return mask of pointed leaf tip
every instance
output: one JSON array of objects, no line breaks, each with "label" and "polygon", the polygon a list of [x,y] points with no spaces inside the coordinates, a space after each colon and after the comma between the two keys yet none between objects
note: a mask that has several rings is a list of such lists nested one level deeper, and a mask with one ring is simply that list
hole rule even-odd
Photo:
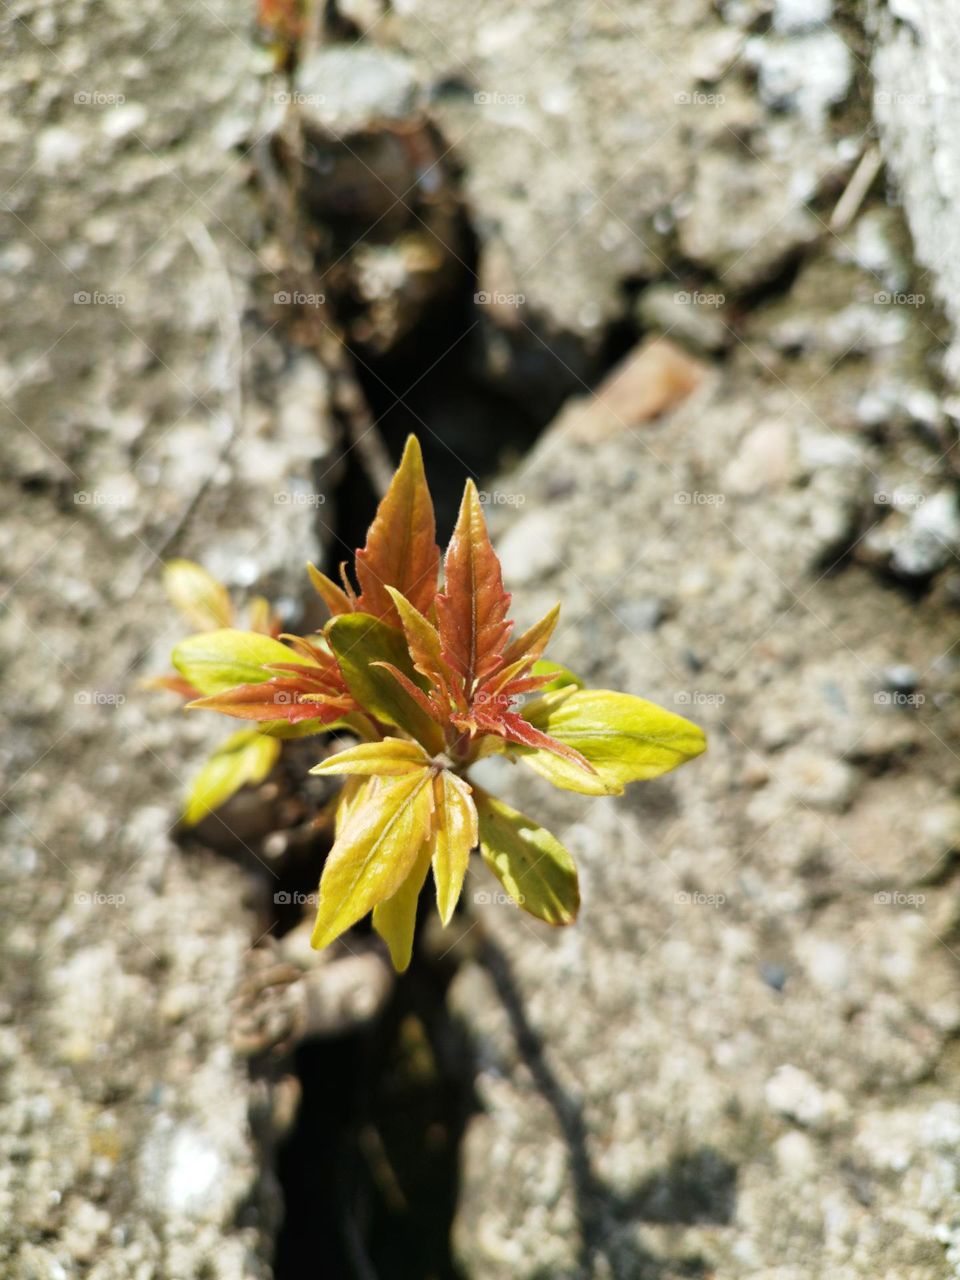
[{"label": "pointed leaf tip", "polygon": [[568,851],[551,833],[501,801],[478,789],[476,795],[481,853],[484,860],[501,882],[510,897],[527,912],[552,925],[570,925],[576,918],[580,902],[576,867]]},{"label": "pointed leaf tip", "polygon": [[320,899],[311,944],[316,949],[323,948],[373,909],[393,896],[409,875],[429,834],[433,803],[430,769],[425,768],[411,774],[377,780],[376,790],[366,793],[362,803],[351,810],[326,861],[320,884]]},{"label": "pointed leaf tip", "polygon": [[512,624],[507,617],[511,596],[504,590],[500,563],[490,540],[476,486],[472,480],[467,480],[457,521],[444,561],[444,592],[437,597],[436,604],[443,659],[463,680],[468,695],[472,693],[478,681],[489,675],[501,665],[503,653]]},{"label": "pointed leaf tip", "polygon": [[399,616],[386,588],[394,587],[422,613],[428,612],[436,591],[440,554],[435,538],[435,518],[432,500],[427,483],[419,442],[412,434],[408,439],[398,468],[370,526],[365,547],[356,553],[356,570],[361,592],[355,608],[399,626]]},{"label": "pointed leaf tip", "polygon": [[187,559],[172,559],[163,566],[163,584],[170,601],[192,625],[203,631],[207,631],[231,627],[234,611],[226,587],[200,565]]}]

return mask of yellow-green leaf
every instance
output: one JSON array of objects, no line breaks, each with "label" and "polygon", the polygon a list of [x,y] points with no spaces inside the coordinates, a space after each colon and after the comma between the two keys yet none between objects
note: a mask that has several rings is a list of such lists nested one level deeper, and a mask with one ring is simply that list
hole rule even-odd
[{"label": "yellow-green leaf", "polygon": [[389,898],[374,907],[372,917],[373,927],[387,944],[393,965],[397,972],[405,972],[411,961],[419,897],[428,873],[431,861],[431,843],[428,837],[422,846],[412,869],[397,891]]},{"label": "yellow-green leaf", "polygon": [[442,770],[434,780],[435,802],[433,823],[432,860],[439,915],[444,926],[449,923],[461,893],[471,851],[478,842],[478,819],[470,785],[447,770]]},{"label": "yellow-green leaf", "polygon": [[192,781],[186,803],[183,817],[187,825],[195,825],[246,784],[258,784],[268,776],[280,753],[281,743],[253,729],[244,730],[232,735],[215,751]]},{"label": "yellow-green leaf", "polygon": [[418,771],[429,763],[429,757],[418,743],[403,739],[388,737],[378,742],[366,742],[344,750],[322,761],[311,769],[311,773],[321,775],[363,775],[398,776]]},{"label": "yellow-green leaf", "polygon": [[533,665],[531,674],[535,676],[548,675],[552,677],[549,683],[543,686],[540,692],[543,694],[563,688],[576,689],[584,689],[584,681],[564,666],[549,659],[540,659]]},{"label": "yellow-green leaf", "polygon": [[172,655],[173,664],[195,689],[205,696],[221,693],[238,685],[262,682],[276,675],[275,671],[265,670],[265,664],[287,663],[293,660],[308,661],[302,657],[298,658],[289,647],[266,635],[232,629],[222,629],[198,634],[187,638],[175,646]]},{"label": "yellow-green leaf", "polygon": [[480,849],[484,860],[500,881],[511,898],[527,912],[553,925],[565,925],[575,921],[579,906],[579,894],[576,867],[568,851],[552,834],[498,799],[475,789],[476,808],[478,812]]},{"label": "yellow-green leaf", "polygon": [[185,559],[175,559],[166,563],[163,570],[163,585],[170,600],[192,625],[201,630],[212,630],[231,627],[234,612],[226,587],[199,564]]},{"label": "yellow-green leaf", "polygon": [[416,773],[388,779],[378,778],[376,788],[350,814],[340,831],[324,868],[320,884],[320,899],[311,943],[316,950],[324,947],[369,912],[377,903],[385,901],[397,891],[412,869],[423,844],[429,835],[433,801],[430,770],[425,768]]},{"label": "yellow-green leaf", "polygon": [[353,813],[366,802],[368,798],[374,794],[379,784],[379,779],[375,777],[348,776],[336,797],[335,826],[335,838],[340,835]]},{"label": "yellow-green leaf", "polygon": [[443,748],[443,736],[440,728],[387,669],[372,664],[388,662],[411,680],[414,685],[422,687],[424,678],[414,670],[403,633],[365,613],[350,613],[334,618],[328,625],[326,634],[350,692],[361,707],[382,721],[400,728],[422,743],[432,753]]},{"label": "yellow-green leaf", "polygon": [[550,752],[511,747],[509,751],[556,785],[585,794],[619,794],[628,782],[653,778],[671,770],[705,751],[706,739],[701,729],[687,720],[639,697],[605,690],[572,690],[564,688],[530,702],[522,714],[537,728],[581,753],[597,771],[595,777]]}]

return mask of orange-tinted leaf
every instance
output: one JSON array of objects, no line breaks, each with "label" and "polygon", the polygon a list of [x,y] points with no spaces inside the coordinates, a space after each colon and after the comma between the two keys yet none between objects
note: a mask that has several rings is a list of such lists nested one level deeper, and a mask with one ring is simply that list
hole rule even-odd
[{"label": "orange-tinted leaf", "polygon": [[450,694],[453,684],[453,674],[441,654],[441,643],[439,633],[430,621],[395,589],[390,588],[389,593],[398,612],[412,660],[416,668],[444,693]]},{"label": "orange-tinted leaf", "polygon": [[509,665],[525,658],[531,665],[541,658],[558,622],[561,606],[557,604],[547,615],[521,635],[513,638],[504,651],[504,664]]},{"label": "orange-tinted leaf", "polygon": [[289,643],[301,656],[321,667],[325,668],[335,661],[322,635],[316,635],[310,638],[282,632],[278,638]]},{"label": "orange-tinted leaf", "polygon": [[514,743],[551,752],[581,767],[590,775],[596,771],[579,751],[537,729],[516,712],[477,708],[474,713],[480,731],[497,734]]},{"label": "orange-tinted leaf", "polygon": [[188,681],[184,677],[172,674],[150,677],[142,681],[141,687],[145,689],[162,689],[178,694],[186,699],[196,698],[200,692]]},{"label": "orange-tinted leaf", "polygon": [[512,624],[506,619],[511,596],[504,591],[499,560],[490,542],[476,486],[468,480],[457,523],[446,554],[444,592],[437,597],[436,603],[443,659],[462,678],[468,696],[472,695],[478,681],[493,673],[502,663],[504,647]]},{"label": "orange-tinted leaf", "polygon": [[188,704],[188,709],[204,709],[217,711],[240,719],[260,721],[282,720],[293,724],[306,720],[315,719],[331,723],[353,709],[355,704],[349,695],[335,696],[318,693],[313,685],[295,677],[276,677],[262,683],[240,685],[220,693],[197,699]]},{"label": "orange-tinted leaf", "polygon": [[311,583],[326,605],[332,616],[354,611],[356,607],[355,601],[350,598],[346,591],[317,569],[312,563],[308,563],[307,568]]},{"label": "orange-tinted leaf", "polygon": [[365,548],[356,553],[356,571],[362,594],[352,611],[364,612],[399,627],[400,620],[387,588],[394,587],[423,614],[428,611],[435,596],[439,566],[439,549],[436,544],[434,509],[425,476],[419,442],[411,435],[408,439],[400,465],[370,527]]}]

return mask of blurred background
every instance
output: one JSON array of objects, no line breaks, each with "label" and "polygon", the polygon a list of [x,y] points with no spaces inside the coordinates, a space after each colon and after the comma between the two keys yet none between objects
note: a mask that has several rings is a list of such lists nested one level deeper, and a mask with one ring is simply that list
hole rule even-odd
[{"label": "blurred background", "polygon": [[[937,1280],[960,1275],[958,632],[957,392],[960,253],[956,14],[938,0],[675,0],[481,0],[193,0],[7,0],[2,29],[0,312],[0,631],[5,719],[0,817],[0,1272],[14,1280],[471,1280],[504,1278]],[[500,901],[480,872],[446,933],[423,917],[411,971],[396,981],[369,933],[317,957],[305,929],[330,832],[315,820],[330,791],[307,773],[323,743],[290,743],[272,775],[189,833],[177,821],[186,784],[225,728],[144,687],[187,629],[162,595],[161,564],[176,555],[202,562],[242,602],[263,593],[298,631],[322,622],[303,564],[335,568],[358,545],[408,432],[420,437],[445,539],[466,477],[478,480],[521,625],[563,603],[552,654],[594,684],[643,695],[704,725],[711,751],[679,773],[609,800],[570,795],[502,770],[501,791],[538,814],[578,857],[585,908],[576,927],[554,932]]]}]

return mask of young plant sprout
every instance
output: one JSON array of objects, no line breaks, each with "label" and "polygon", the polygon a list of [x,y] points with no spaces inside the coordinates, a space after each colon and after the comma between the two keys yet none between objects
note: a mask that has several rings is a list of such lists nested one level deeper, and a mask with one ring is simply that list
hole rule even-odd
[{"label": "young plant sprout", "polygon": [[238,630],[227,591],[198,566],[179,560],[166,567],[169,595],[202,631],[175,646],[172,662],[179,673],[160,682],[189,697],[188,707],[213,710],[255,724],[230,737],[212,756],[193,784],[184,815],[193,824],[245,784],[263,781],[276,761],[282,738],[345,730],[359,741],[320,762],[311,772],[346,778],[337,800],[335,841],[322,873],[313,945],[322,949],[368,913],[401,972],[410,962],[419,895],[432,868],[439,916],[445,926],[454,912],[474,848],[522,909],[555,926],[573,923],[579,907],[577,872],[570,854],[550,832],[486,791],[468,776],[474,762],[495,753],[517,760],[561,788],[587,795],[619,795],[627,783],[659,776],[703,752],[703,731],[686,720],[634,695],[585,688],[575,675],[542,657],[559,617],[559,605],[522,635],[514,636],[499,561],[490,541],[476,487],[469,480],[443,564],[442,588],[433,508],[417,439],[412,436],[355,563],[356,584],[341,565],[341,586],[309,565],[311,581],[332,615],[321,634],[283,635],[265,602],[254,602],[249,630]]}]

